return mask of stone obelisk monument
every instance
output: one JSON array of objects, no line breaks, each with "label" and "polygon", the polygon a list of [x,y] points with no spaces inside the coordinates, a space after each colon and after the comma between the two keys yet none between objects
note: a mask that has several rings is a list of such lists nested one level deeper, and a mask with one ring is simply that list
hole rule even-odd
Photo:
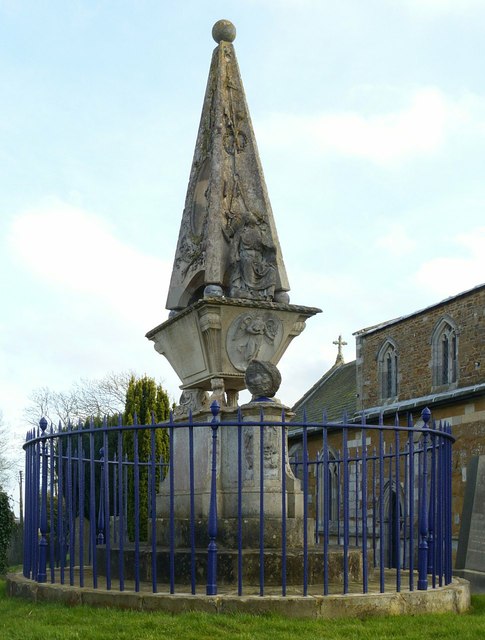
[{"label": "stone obelisk monument", "polygon": [[[167,358],[181,380],[182,397],[175,413],[176,419],[186,420],[190,412],[197,421],[210,419],[209,405],[216,399],[221,407],[222,419],[235,419],[239,392],[248,386],[244,374],[253,360],[263,364],[249,370],[255,402],[245,405],[243,413],[246,420],[258,420],[263,403],[259,401],[259,380],[271,374],[293,338],[302,332],[306,320],[320,309],[289,304],[288,281],[234,49],[235,27],[227,20],[215,23],[212,33],[217,45],[213,53],[166,306],[170,310],[169,319],[147,333],[156,350]],[[297,515],[300,491],[287,462],[280,459],[282,430],[270,427],[265,442],[265,459],[269,467],[265,472],[265,494],[281,490],[281,469],[287,467],[288,516]],[[235,428],[220,433],[218,511],[220,518],[235,517]],[[244,427],[244,515],[250,517],[257,514],[259,449],[254,427]],[[194,443],[198,470],[195,480],[197,517],[206,518],[209,509],[210,435],[199,429]],[[175,505],[177,519],[187,518],[189,506],[186,430],[177,429],[173,460],[176,496]],[[265,420],[281,420],[281,403],[265,399],[264,408]],[[265,509],[269,516],[281,517],[281,501],[267,499]],[[162,488],[157,509],[160,516],[167,514],[166,489]]]}]

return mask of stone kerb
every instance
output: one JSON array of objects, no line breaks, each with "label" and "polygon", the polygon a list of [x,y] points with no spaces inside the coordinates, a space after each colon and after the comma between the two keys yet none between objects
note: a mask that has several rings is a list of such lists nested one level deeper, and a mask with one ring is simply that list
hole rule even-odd
[{"label": "stone kerb", "polygon": [[277,614],[291,618],[319,618],[324,619],[354,617],[385,616],[390,615],[439,613],[450,612],[459,614],[464,613],[471,607],[469,584],[466,580],[455,578],[452,583],[444,587],[427,591],[402,591],[398,593],[375,593],[320,596],[269,595],[262,597],[258,595],[238,596],[228,594],[215,596],[182,594],[178,595],[128,591],[120,592],[86,587],[80,588],[47,583],[39,584],[25,578],[20,574],[8,574],[7,579],[7,594],[11,597],[19,597],[32,602],[61,602],[70,605],[83,605],[147,611],[165,611],[173,614],[191,611],[222,614],[231,613],[246,613],[254,615]]}]

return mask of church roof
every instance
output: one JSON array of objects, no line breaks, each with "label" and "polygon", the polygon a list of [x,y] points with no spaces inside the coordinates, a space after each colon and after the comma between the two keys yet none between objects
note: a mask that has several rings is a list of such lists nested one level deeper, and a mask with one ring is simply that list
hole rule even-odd
[{"label": "church roof", "polygon": [[459,293],[453,296],[451,296],[439,302],[419,310],[406,315],[371,326],[354,332],[353,335],[357,337],[375,332],[387,327],[398,323],[431,310],[442,305],[445,305],[455,300],[478,292],[485,289],[485,282],[475,287]]},{"label": "church roof", "polygon": [[306,413],[307,422],[321,422],[325,410],[328,422],[341,422],[345,413],[350,420],[354,415],[357,409],[356,402],[356,360],[345,364],[335,365],[321,377],[305,395],[296,403],[292,409],[295,413],[294,422],[302,422],[304,413]]}]

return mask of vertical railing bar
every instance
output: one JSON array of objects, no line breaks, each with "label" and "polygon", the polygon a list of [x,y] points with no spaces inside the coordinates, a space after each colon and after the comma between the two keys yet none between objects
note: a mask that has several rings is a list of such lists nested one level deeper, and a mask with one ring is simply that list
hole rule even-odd
[{"label": "vertical railing bar", "polygon": [[[105,466],[104,449],[102,445],[99,451],[99,460],[98,462],[100,466],[100,479],[98,515],[97,532],[97,545],[101,546],[105,544],[105,512],[104,508],[105,494],[105,479],[104,470]],[[103,440],[103,435],[100,436]]]},{"label": "vertical railing bar", "polygon": [[128,458],[128,455],[125,451],[124,458],[123,472],[124,494],[123,500],[124,518],[123,516],[124,523],[124,527],[123,536],[125,541],[129,540],[128,539],[128,506],[129,482],[128,484],[129,477],[129,473],[132,466]]},{"label": "vertical railing bar", "polygon": [[72,457],[72,440],[73,436],[72,431],[72,425],[70,421],[68,421],[67,430],[67,501],[66,508],[68,512],[69,532],[69,578],[70,586],[74,586],[75,532],[73,513],[74,509],[73,500],[73,480]]},{"label": "vertical railing bar", "polygon": [[78,443],[77,447],[78,453],[78,470],[79,506],[79,583],[80,587],[84,587],[84,521],[85,499],[84,456],[84,452],[82,430],[82,424],[79,420],[78,429]]},{"label": "vertical railing bar", "polygon": [[436,565],[435,556],[435,514],[436,502],[435,498],[436,482],[436,458],[435,454],[436,438],[435,424],[433,420],[431,431],[430,429],[430,455],[431,459],[430,482],[429,514],[428,517],[428,566],[427,571],[431,576],[431,582],[432,588],[436,588],[436,576],[435,569]]},{"label": "vertical railing bar", "polygon": [[349,547],[349,475],[348,460],[349,456],[348,447],[348,429],[346,425],[347,421],[347,415],[344,416],[343,440],[342,444],[343,450],[343,472],[344,494],[343,504],[344,518],[343,524],[344,528],[344,537],[343,574],[343,593],[347,595],[349,587],[349,575],[348,577],[349,563],[348,553]]},{"label": "vertical railing bar", "polygon": [[415,513],[414,508],[415,496],[414,491],[415,483],[414,460],[415,455],[414,446],[414,436],[412,416],[409,412],[408,417],[408,444],[409,484],[409,590],[414,591],[414,556],[415,552],[414,545],[414,523]]},{"label": "vertical railing bar", "polygon": [[151,552],[152,593],[157,593],[157,539],[156,496],[156,451],[155,428],[155,416],[152,410],[151,417],[150,442],[150,498]]},{"label": "vertical railing bar", "polygon": [[338,544],[341,545],[343,541],[341,541],[341,523],[340,519],[341,511],[341,500],[342,488],[341,489],[342,476],[341,471],[342,457],[340,449],[337,453],[338,458],[337,465],[337,536]]},{"label": "vertical railing bar", "polygon": [[[388,487],[387,532],[387,565],[390,570],[392,567],[392,557],[393,547],[392,543],[393,523],[392,501],[393,487],[392,473],[393,453],[393,445],[389,444],[388,467]],[[397,492],[396,494],[396,500],[397,498]]]},{"label": "vertical railing bar", "polygon": [[436,570],[438,577],[438,583],[439,587],[443,587],[443,565],[442,561],[443,547],[443,531],[442,522],[443,512],[442,508],[443,498],[443,479],[442,475],[443,469],[443,461],[442,457],[443,449],[443,437],[442,424],[440,420],[439,427],[438,444],[437,477],[437,485],[436,490],[437,494],[436,509],[436,538],[435,542],[436,556]]},{"label": "vertical railing bar", "polygon": [[208,532],[209,540],[207,566],[207,576],[206,595],[217,595],[217,544],[216,540],[218,531],[217,530],[217,436],[220,418],[220,406],[216,399],[211,403],[211,412],[213,416],[211,423],[212,439],[211,481]]},{"label": "vertical railing bar", "polygon": [[237,483],[237,525],[238,563],[238,595],[242,596],[243,572],[243,554],[242,531],[242,427],[242,418],[241,409],[238,407],[237,426],[237,439],[238,457],[237,472],[238,476]]},{"label": "vertical railing bar", "polygon": [[396,591],[401,592],[401,493],[400,470],[400,445],[399,422],[399,417],[396,413],[395,420],[395,428],[394,432],[395,440],[395,481],[396,491],[395,528],[395,538],[396,542],[395,546],[396,550]]},{"label": "vertical railing bar", "polygon": [[107,590],[111,590],[111,539],[110,516],[110,499],[109,460],[108,437],[107,428],[108,430],[107,420],[105,416],[103,423],[103,437],[104,459],[103,471],[104,475],[104,511],[105,527],[104,531],[105,539],[106,565],[106,586]]},{"label": "vertical railing bar", "polygon": [[55,533],[54,510],[54,491],[55,487],[54,466],[54,438],[53,425],[51,421],[50,429],[49,450],[49,463],[48,467],[49,471],[49,540],[49,554],[50,576],[50,580],[53,585],[55,582]]},{"label": "vertical railing bar", "polygon": [[372,541],[373,563],[373,567],[376,568],[377,566],[377,508],[376,485],[376,471],[377,451],[375,445],[373,449],[372,464]]},{"label": "vertical railing bar", "polygon": [[328,441],[328,435],[326,415],[324,413],[323,420],[322,438],[323,458],[323,498],[324,502],[323,507],[323,534],[324,538],[323,543],[323,591],[324,595],[328,595],[329,591],[329,565],[328,561],[329,537],[330,503],[330,471],[329,464]]},{"label": "vertical railing bar", "polygon": [[307,596],[308,588],[308,466],[308,428],[306,423],[303,428],[303,596]]},{"label": "vertical railing bar", "polygon": [[286,448],[287,430],[285,420],[285,411],[283,408],[281,418],[282,422],[281,431],[282,451],[281,474],[282,472],[281,483],[282,488],[281,493],[282,504],[281,505],[282,513],[281,546],[282,562],[281,566],[282,574],[281,578],[282,582],[282,596],[286,596],[287,592],[287,508],[286,485],[286,464],[287,452]]},{"label": "vertical railing bar", "polygon": [[31,530],[31,515],[32,513],[30,500],[31,492],[31,476],[30,471],[32,447],[30,443],[30,432],[27,430],[24,448],[25,453],[24,457],[25,485],[24,513],[20,515],[23,517],[24,524],[23,535],[23,547],[24,551],[23,558],[23,575],[26,579],[31,577],[30,570],[30,552]]},{"label": "vertical railing bar", "polygon": [[140,506],[139,501],[140,479],[139,456],[139,434],[137,413],[135,411],[134,418],[134,500],[134,512],[135,516],[134,529],[134,549],[135,555],[134,559],[135,563],[135,592],[139,592],[140,588]]},{"label": "vertical railing bar", "polygon": [[170,414],[169,435],[169,573],[170,593],[174,595],[175,589],[175,514],[174,485],[174,434],[173,413]]},{"label": "vertical railing bar", "polygon": [[403,523],[402,527],[403,541],[403,548],[402,563],[403,569],[408,568],[408,563],[407,556],[408,550],[407,546],[408,518],[408,495],[409,489],[408,466],[408,444],[407,439],[403,445],[403,456],[404,461],[403,468],[404,473],[403,488]]},{"label": "vertical railing bar", "polygon": [[58,503],[57,507],[58,537],[58,553],[59,571],[60,583],[63,585],[65,581],[64,567],[65,559],[64,526],[63,510],[64,500],[64,488],[65,484],[64,473],[64,438],[60,436],[61,430],[61,425],[59,422],[58,431]]},{"label": "vertical railing bar", "polygon": [[194,596],[196,592],[196,565],[195,542],[195,485],[194,462],[194,430],[192,414],[192,409],[189,412],[189,483],[190,503],[190,535],[191,579],[191,592]]},{"label": "vertical railing bar", "polygon": [[126,511],[124,506],[125,490],[124,476],[125,476],[123,465],[123,443],[122,418],[121,414],[118,415],[117,444],[118,485],[118,499],[119,525],[118,529],[119,533],[119,552],[118,563],[119,585],[119,590],[124,592],[124,556],[125,534],[125,517]]},{"label": "vertical railing bar", "polygon": [[47,435],[46,431],[47,425],[47,420],[43,417],[39,422],[41,433],[41,444],[40,448],[41,456],[41,494],[40,517],[39,559],[37,577],[37,582],[44,584],[47,580],[46,564],[47,560],[47,490],[48,477],[47,460]]},{"label": "vertical railing bar", "polygon": [[93,429],[94,425],[92,418],[90,424],[90,431],[89,435],[90,439],[90,540],[93,588],[97,588],[98,584],[97,567],[96,538],[96,518],[95,511],[96,507],[95,500],[96,496],[95,491],[95,470],[94,449],[95,445]]},{"label": "vertical railing bar", "polygon": [[37,428],[37,442],[35,446],[35,468],[34,475],[35,483],[34,488],[35,512],[33,529],[32,544],[33,570],[32,568],[33,579],[37,580],[37,578],[39,567],[39,540],[38,535],[40,527],[40,520],[41,498],[40,496],[42,483],[41,482],[41,475],[42,471],[41,464],[41,444],[39,440],[39,428]]},{"label": "vertical railing bar", "polygon": [[367,541],[367,431],[365,427],[365,414],[362,414],[362,467],[361,482],[362,520],[362,532],[361,536],[362,540],[363,576],[363,592],[368,593],[368,564]]},{"label": "vertical railing bar", "polygon": [[374,570],[377,566],[377,496],[376,492],[377,472],[377,450],[375,446],[373,449],[372,462],[372,557]]},{"label": "vertical railing bar", "polygon": [[318,450],[316,454],[316,459],[314,464],[315,482],[315,508],[314,515],[315,519],[314,536],[314,544],[319,544],[320,518],[321,520],[320,505],[322,488],[320,486],[320,474],[321,464],[320,455]]},{"label": "vertical railing bar", "polygon": [[379,573],[380,591],[382,594],[385,590],[385,580],[384,547],[384,450],[383,427],[383,417],[381,413],[379,420]]},{"label": "vertical railing bar", "polygon": [[357,446],[355,456],[355,486],[354,490],[355,494],[355,503],[354,507],[355,513],[354,512],[355,526],[355,543],[356,549],[359,545],[359,503],[358,499],[359,493],[359,450]]},{"label": "vertical railing bar", "polygon": [[112,501],[113,523],[112,532],[113,538],[113,542],[116,546],[118,543],[119,518],[118,501],[118,468],[117,445],[113,454],[112,469],[113,480]]},{"label": "vertical railing bar", "polygon": [[[446,486],[446,492],[447,498],[445,502],[446,506],[446,511],[445,511],[447,526],[447,541],[446,548],[447,556],[445,584],[450,584],[452,580],[452,474],[452,448],[451,450],[452,442],[448,437],[446,440],[446,449],[447,453],[446,472],[447,477]],[[447,422],[447,434],[451,437],[451,425]]]},{"label": "vertical railing bar", "polygon": [[264,538],[264,469],[264,422],[263,413],[261,410],[260,415],[260,441],[259,480],[259,502],[260,506],[259,521],[259,561],[260,565],[259,570],[259,595],[264,596],[264,553],[265,549]]}]

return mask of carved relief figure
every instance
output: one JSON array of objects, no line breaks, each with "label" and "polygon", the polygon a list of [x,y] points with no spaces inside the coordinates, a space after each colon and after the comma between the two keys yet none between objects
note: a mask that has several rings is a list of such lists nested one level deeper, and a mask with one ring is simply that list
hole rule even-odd
[{"label": "carved relief figure", "polygon": [[199,411],[208,409],[208,393],[202,389],[185,389],[182,393],[178,404],[175,408],[174,413],[174,418],[182,418],[188,416],[191,411],[193,414]]},{"label": "carved relief figure", "polygon": [[276,316],[257,314],[243,314],[234,321],[228,333],[227,346],[228,354],[234,366],[240,370],[245,370],[248,364],[254,359],[260,357],[267,359],[271,356],[279,345],[282,331],[281,322]]},{"label": "carved relief figure", "polygon": [[220,407],[226,406],[225,387],[223,378],[216,377],[211,379],[211,383],[212,393],[209,398],[208,403],[210,406],[215,401],[217,401]]},{"label": "carved relief figure", "polygon": [[253,433],[254,427],[245,427],[243,431],[244,447],[244,462],[245,460],[244,469],[244,476],[245,480],[251,480],[253,477],[254,455],[253,442],[254,438]]},{"label": "carved relief figure", "polygon": [[273,475],[272,471],[278,469],[279,455],[279,447],[278,428],[274,426],[266,426],[264,434],[264,456],[265,474],[267,477]]},{"label": "carved relief figure", "polygon": [[238,229],[235,233],[231,243],[230,272],[230,282],[229,293],[230,297],[269,300],[273,300],[276,281],[276,251],[266,221],[257,218],[254,214],[247,212],[244,216]]}]

